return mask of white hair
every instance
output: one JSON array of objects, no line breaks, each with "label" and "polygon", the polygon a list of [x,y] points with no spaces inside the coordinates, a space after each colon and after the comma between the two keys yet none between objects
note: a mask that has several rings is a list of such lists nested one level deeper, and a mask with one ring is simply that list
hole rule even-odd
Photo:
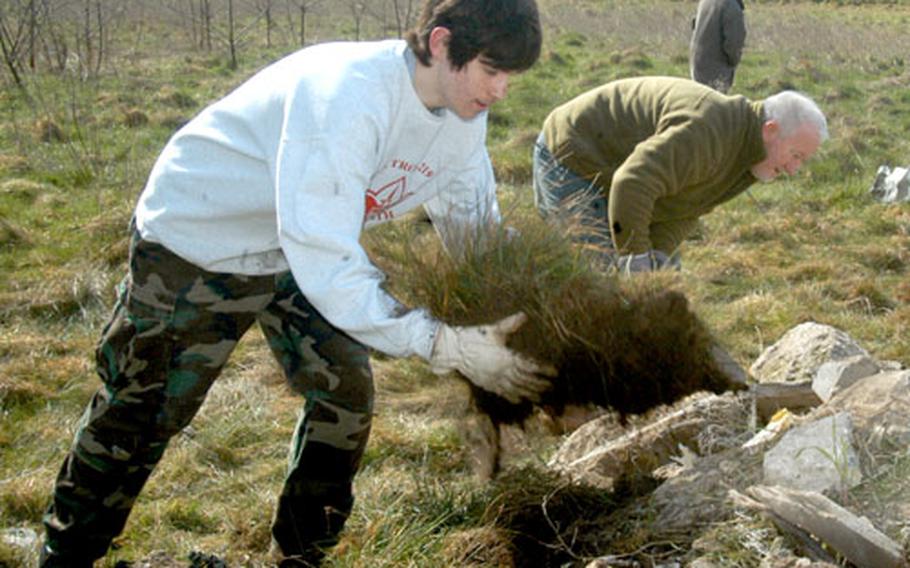
[{"label": "white hair", "polygon": [[828,138],[828,131],[826,118],[816,103],[806,96],[795,91],[786,90],[767,97],[763,102],[765,120],[775,120],[781,128],[781,135],[785,137],[789,136],[801,126],[805,124],[812,125],[818,134],[820,143]]}]

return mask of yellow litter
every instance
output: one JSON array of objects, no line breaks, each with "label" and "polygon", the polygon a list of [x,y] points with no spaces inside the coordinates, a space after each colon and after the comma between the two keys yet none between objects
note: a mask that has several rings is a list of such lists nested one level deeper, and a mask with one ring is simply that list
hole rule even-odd
[{"label": "yellow litter", "polygon": [[794,415],[785,408],[782,408],[774,414],[763,429],[742,445],[743,449],[753,448],[772,440],[778,436],[792,425],[794,421]]}]

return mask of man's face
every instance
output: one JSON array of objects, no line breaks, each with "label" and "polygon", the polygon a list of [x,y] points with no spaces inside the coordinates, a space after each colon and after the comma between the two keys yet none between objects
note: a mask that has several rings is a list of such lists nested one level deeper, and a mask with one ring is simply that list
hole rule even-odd
[{"label": "man's face", "polygon": [[489,108],[492,104],[505,97],[512,72],[496,69],[479,57],[470,61],[459,70],[454,69],[448,61],[441,67],[439,76],[440,94],[444,106],[464,120],[471,119]]},{"label": "man's face", "polygon": [[782,137],[780,127],[776,121],[770,120],[763,125],[763,137],[766,154],[766,159],[759,163],[752,166],[751,170],[752,174],[761,181],[766,182],[770,181],[781,175],[794,175],[800,168],[804,161],[808,160],[817,150],[820,144],[819,134],[814,127],[809,124],[803,124],[788,136]]}]

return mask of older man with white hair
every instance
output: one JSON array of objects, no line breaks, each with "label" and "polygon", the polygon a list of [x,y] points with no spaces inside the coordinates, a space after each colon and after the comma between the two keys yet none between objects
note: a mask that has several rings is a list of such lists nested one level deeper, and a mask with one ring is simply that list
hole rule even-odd
[{"label": "older man with white hair", "polygon": [[784,91],[755,102],[741,96],[727,96],[692,80],[666,77],[640,77],[613,81],[581,94],[553,110],[546,119],[534,150],[534,188],[538,211],[545,217],[560,219],[567,213],[580,217],[588,228],[583,239],[604,252],[608,261],[631,273],[679,265],[678,247],[692,231],[701,216],[746,190],[757,181],[770,181],[781,175],[794,175],[828,136],[826,116],[810,98],[793,91]]}]

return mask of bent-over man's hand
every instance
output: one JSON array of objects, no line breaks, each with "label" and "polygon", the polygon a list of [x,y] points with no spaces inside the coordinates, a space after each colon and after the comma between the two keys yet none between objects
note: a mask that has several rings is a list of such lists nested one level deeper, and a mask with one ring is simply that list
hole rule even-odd
[{"label": "bent-over man's hand", "polygon": [[514,404],[526,399],[537,401],[540,395],[551,383],[541,376],[556,376],[556,369],[550,365],[541,365],[529,358],[516,353],[506,346],[507,337],[525,323],[527,317],[524,313],[520,312],[489,325],[460,327],[440,324],[429,363],[434,374],[442,374],[457,370],[478,387],[503,397]]}]

